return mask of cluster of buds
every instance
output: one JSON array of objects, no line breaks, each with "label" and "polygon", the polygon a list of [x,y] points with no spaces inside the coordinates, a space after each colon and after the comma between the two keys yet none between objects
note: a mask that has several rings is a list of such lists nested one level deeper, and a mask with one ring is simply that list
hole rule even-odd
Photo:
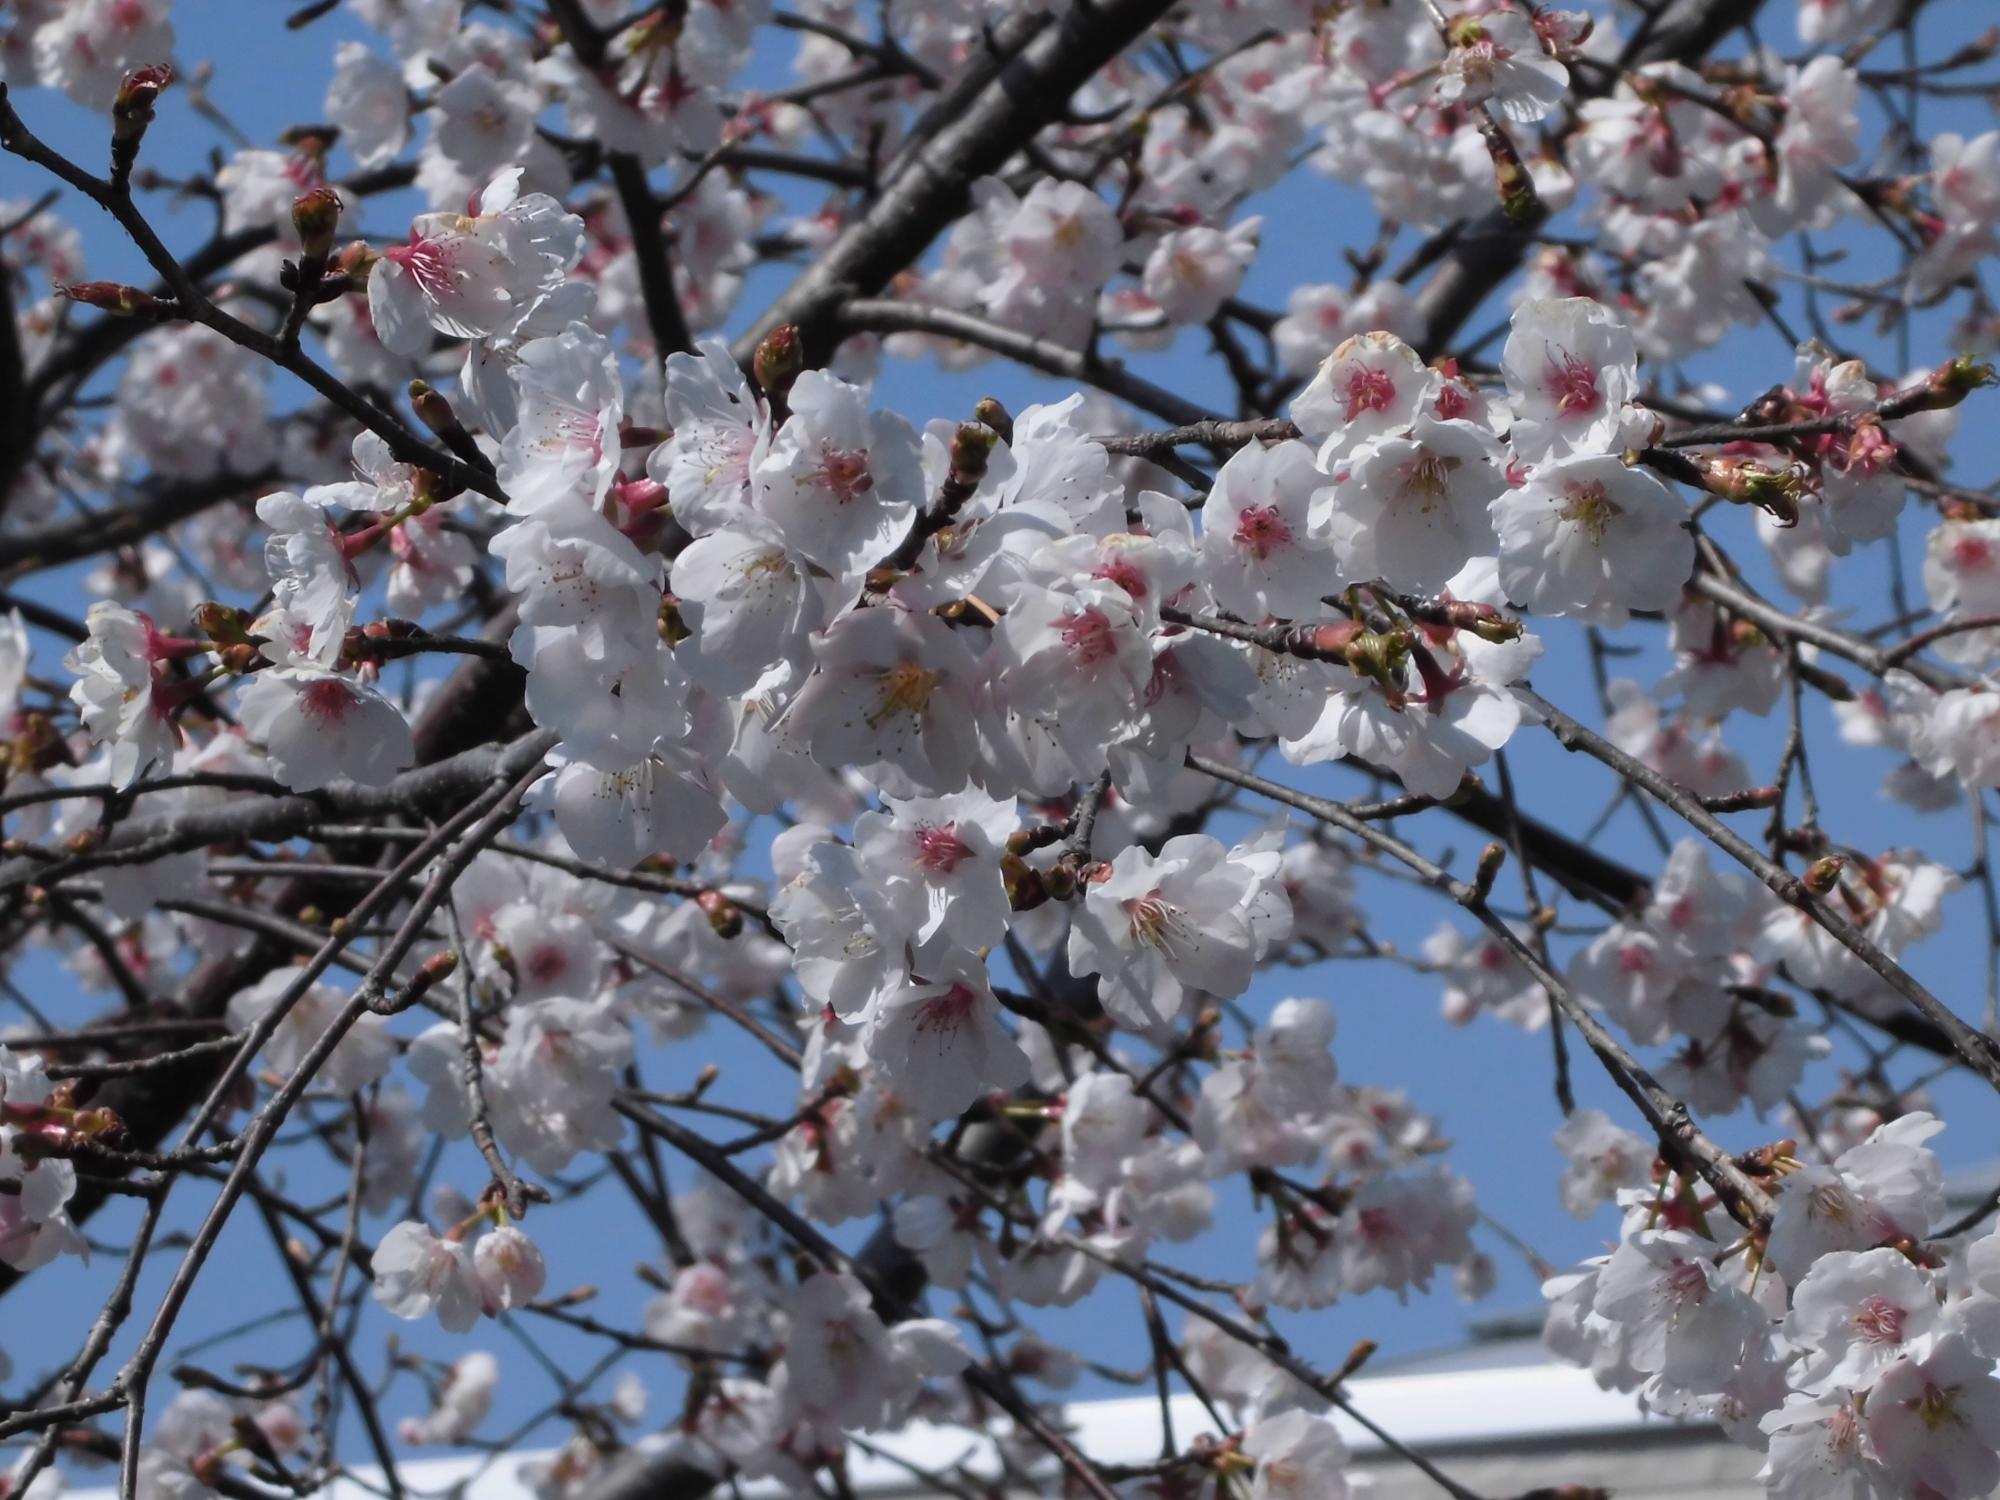
[{"label": "cluster of buds", "polygon": [[0,1100],[0,1124],[10,1128],[9,1150],[24,1161],[74,1155],[79,1147],[96,1146],[116,1149],[128,1138],[124,1122],[111,1110],[101,1107],[78,1107],[75,1103],[75,1083],[65,1082],[44,1103],[22,1104]]},{"label": "cluster of buds", "polygon": [[[1406,627],[1399,626],[1386,631],[1359,629],[1347,641],[1338,658],[1351,670],[1377,683],[1389,695],[1392,702],[1399,701],[1407,667],[1416,644],[1415,632]],[[1343,630],[1342,625],[1319,629]]]},{"label": "cluster of buds", "polygon": [[208,600],[194,611],[194,626],[205,636],[225,669],[233,674],[242,675],[268,664],[262,653],[264,638],[253,633],[254,619],[247,610]]}]

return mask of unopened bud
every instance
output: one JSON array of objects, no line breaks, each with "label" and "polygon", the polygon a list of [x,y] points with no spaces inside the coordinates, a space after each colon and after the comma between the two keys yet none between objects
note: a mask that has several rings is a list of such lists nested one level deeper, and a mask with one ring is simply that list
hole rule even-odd
[{"label": "unopened bud", "polygon": [[98,308],[114,316],[157,319],[170,310],[170,305],[138,287],[107,281],[74,282],[57,288],[57,294],[69,300]]},{"label": "unopened bud", "polygon": [[991,455],[999,440],[997,432],[980,421],[960,423],[955,433],[950,447],[950,473],[953,480],[961,480],[974,487],[986,473]]},{"label": "unopened bud", "polygon": [[292,203],[291,218],[305,256],[323,264],[332,252],[334,240],[343,206],[338,194],[329,186],[321,185],[297,196]]},{"label": "unopened bud", "polygon": [[1481,639],[1496,644],[1518,640],[1525,632],[1519,620],[1504,616],[1496,607],[1482,602],[1469,600],[1449,600],[1444,603],[1443,614],[1447,623],[1457,629],[1470,631]]},{"label": "unopened bud", "polygon": [[127,145],[134,149],[153,120],[158,98],[175,76],[171,64],[153,63],[140,66],[127,73],[117,90],[111,107],[114,146]]},{"label": "unopened bud", "polygon": [[1756,506],[1772,516],[1783,527],[1795,526],[1799,518],[1799,503],[1808,491],[1808,470],[1797,462],[1778,468],[1742,457],[1719,456],[1704,458],[1699,465],[1704,489],[1732,503]]},{"label": "unopened bud", "polygon": [[1490,896],[1494,882],[1505,861],[1507,849],[1499,842],[1490,842],[1483,848],[1475,871],[1474,890],[1477,899],[1483,903]]},{"label": "unopened bud", "polygon": [[758,384],[768,396],[775,400],[782,400],[805,367],[804,346],[799,330],[795,325],[785,324],[775,329],[758,344],[753,357],[753,373]]},{"label": "unopened bud", "polygon": [[1725,813],[1766,809],[1776,806],[1781,799],[1782,792],[1776,785],[1765,785],[1702,799],[1702,805],[1710,812]]},{"label": "unopened bud", "polygon": [[206,601],[196,608],[192,617],[195,628],[211,641],[218,644],[248,644],[250,639],[248,632],[252,619],[247,611],[215,601]]},{"label": "unopened bud", "polygon": [[1408,659],[1412,642],[1409,632],[1399,629],[1386,633],[1364,630],[1353,638],[1343,653],[1347,665],[1357,673],[1391,686]]},{"label": "unopened bud", "polygon": [[680,610],[678,597],[669,593],[662,596],[658,614],[658,633],[661,640],[671,647],[678,645],[693,634]]},{"label": "unopened bud", "polygon": [[1001,441],[1011,445],[1013,438],[1013,424],[1011,416],[1005,407],[995,398],[989,396],[980,399],[974,406],[973,415],[975,420],[993,431]]},{"label": "unopened bud", "polygon": [[1063,836],[1059,826],[1049,823],[1040,823],[1030,827],[1018,829],[1009,835],[1006,844],[1006,851],[1017,856],[1022,856],[1056,842]]},{"label": "unopened bud", "polygon": [[1002,857],[1001,871],[1010,906],[1013,911],[1030,911],[1046,903],[1050,898],[1050,894],[1040,873],[1017,854],[1010,853]]},{"label": "unopened bud", "polygon": [[423,379],[413,379],[408,383],[407,392],[412,410],[430,431],[441,439],[464,430],[448,399]]},{"label": "unopened bud", "polygon": [[220,662],[227,672],[241,676],[256,670],[263,660],[259,646],[253,641],[247,641],[221,647],[217,653]]},{"label": "unopened bud", "polygon": [[1976,361],[1968,354],[1962,354],[1936,367],[1921,385],[1910,391],[1900,393],[1893,399],[1896,407],[1910,411],[1938,410],[1958,406],[1972,391],[1995,384],[1999,378],[1993,365]]},{"label": "unopened bud", "polygon": [[1363,1338],[1354,1345],[1333,1378],[1336,1383],[1354,1375],[1373,1357],[1379,1346],[1375,1340]]},{"label": "unopened bud", "polygon": [[705,889],[696,898],[696,904],[706,917],[712,930],[723,939],[733,939],[742,933],[744,922],[742,911],[726,896],[718,890]]},{"label": "unopened bud", "polygon": [[1042,874],[1042,884],[1048,898],[1059,901],[1068,901],[1075,896],[1078,884],[1078,872],[1073,861],[1066,859],[1058,861]]},{"label": "unopened bud", "polygon": [[343,247],[333,259],[333,268],[359,281],[365,280],[379,254],[363,240],[356,240]]},{"label": "unopened bud", "polygon": [[390,1002],[379,1008],[391,1013],[403,1011],[421,1002],[435,986],[450,976],[458,966],[458,955],[452,950],[442,950],[426,959],[412,978]]},{"label": "unopened bud", "polygon": [[1807,868],[1802,878],[1805,889],[1814,897],[1824,897],[1838,885],[1845,864],[1844,858],[1839,855],[1827,855],[1820,858]]},{"label": "unopened bud", "polygon": [[1365,631],[1365,627],[1352,620],[1331,623],[1305,628],[1291,647],[1294,653],[1308,658],[1344,662],[1350,647]]}]

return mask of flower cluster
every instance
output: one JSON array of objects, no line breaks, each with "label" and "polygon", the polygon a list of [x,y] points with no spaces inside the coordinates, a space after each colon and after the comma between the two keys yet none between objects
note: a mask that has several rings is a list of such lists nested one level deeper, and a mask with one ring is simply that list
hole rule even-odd
[{"label": "flower cluster", "polygon": [[[612,1357],[549,1405],[575,1435],[520,1476],[542,1500],[681,1488],[691,1473],[845,1492],[849,1439],[922,1421],[974,1430],[968,1480],[1141,1500],[1242,1489],[1254,1500],[1346,1500],[1349,1456],[1331,1413],[1372,1342],[1335,1368],[1283,1322],[1343,1299],[1488,1295],[1516,1250],[1546,1291],[1546,1345],[1657,1413],[1718,1423],[1781,1496],[1973,1500],[2000,1481],[2000,1231],[1947,1212],[1937,1140],[1947,1072],[2000,1089],[1994,1046],[1912,966],[1950,962],[1962,906],[2000,943],[1985,791],[2000,786],[2000,505],[1953,470],[2000,325],[1981,275],[2000,247],[2000,132],[1916,133],[1983,85],[1991,38],[1924,55],[1931,13],[1885,0],[1800,0],[1798,56],[1724,40],[1759,7],[1694,0],[1642,17],[1493,0],[1082,4],[369,0],[299,9],[295,29],[343,15],[313,124],[253,138],[175,58],[166,0],[11,0],[0,71],[109,119],[107,177],[48,147],[0,89],[0,145],[110,212],[158,283],[94,282],[62,199],[0,204],[0,819],[0,986],[34,1023],[0,1045],[0,1263],[22,1275],[73,1252],[106,1200],[140,1227],[85,1350],[5,1424],[48,1433],[0,1493],[33,1492],[57,1442],[123,1405],[126,1488],[186,1500],[335,1483],[335,1408],[356,1404],[370,1446],[467,1446],[533,1376],[454,1339],[483,1327],[604,1343]],[[1360,1063],[1394,994],[1362,967],[1441,995],[1449,1025],[1543,1031],[1559,1110],[1552,1200],[1577,1221],[1618,1214],[1608,1251],[1559,1276],[1483,1203],[1452,1141],[1516,1098],[1449,1098],[1415,1060],[1408,1088]],[[147,1382],[233,1214],[256,1213],[279,1246],[310,1347],[220,1376],[183,1363],[147,1425]],[[1119,1364],[1053,1319],[1124,1281],[1139,1292],[1151,1377],[1191,1391],[1217,1429],[1114,1472],[1063,1437],[1062,1394]],[[623,1193],[648,1245],[623,1322],[539,1227]],[[1867,826],[1843,777],[1878,750],[1898,813],[1970,812],[1970,846]],[[911,356],[960,376],[1001,358],[1052,379],[1041,400],[966,399],[897,382]],[[155,1251],[183,1256],[148,1337],[113,1378],[98,1369]],[[34,943],[119,1009],[79,1019],[17,955]],[[1279,190],[1376,220],[1334,260]],[[176,252],[161,191],[213,208],[213,239]],[[384,1381],[362,1376],[361,1313],[400,1320]],[[179,160],[160,114],[230,136],[206,164]],[[1216,358],[1199,402],[1163,380],[1197,347]],[[1784,338],[1734,367],[1707,352],[1766,323]],[[216,1206],[183,1231],[184,1184],[212,1179]],[[672,1414],[657,1443],[626,1444],[655,1395]],[[788,263],[806,267],[765,309],[739,305]],[[1945,324],[1970,353],[1909,368]]]}]

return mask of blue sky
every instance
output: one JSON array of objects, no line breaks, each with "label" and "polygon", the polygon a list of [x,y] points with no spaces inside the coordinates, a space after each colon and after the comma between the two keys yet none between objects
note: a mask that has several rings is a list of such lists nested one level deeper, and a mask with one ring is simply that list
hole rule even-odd
[{"label": "blue sky", "polygon": [[[1403,1087],[1455,1143],[1447,1161],[1477,1186],[1483,1209],[1558,1264],[1595,1252],[1612,1224],[1573,1222],[1554,1201],[1556,1105],[1551,1087],[1548,1038],[1489,1021],[1458,1031],[1439,1020],[1437,983],[1392,965],[1339,963],[1264,979],[1249,999],[1254,1013],[1284,994],[1320,994],[1336,1009],[1340,1069],[1345,1080]],[[255,144],[270,144],[284,125],[317,119],[336,38],[374,39],[341,10],[297,35],[280,25],[289,6],[186,0],[177,9],[182,67],[214,60],[213,98]],[[1274,307],[1297,282],[1348,280],[1340,249],[1367,245],[1376,227],[1372,207],[1350,191],[1305,173],[1246,207],[1266,214],[1262,250],[1243,295]],[[615,1190],[592,1195],[593,1209],[530,1218],[549,1256],[552,1288],[596,1284],[606,1318],[633,1311],[647,1292],[632,1277],[636,1262],[659,1262],[659,1246],[635,1212],[617,1210]],[[1828,825],[1841,840],[1868,850],[1913,844],[1955,868],[1970,862],[1966,810],[1920,817],[1876,795],[1887,756],[1841,750],[1813,762]],[[1379,1340],[1385,1359],[1458,1340],[1469,1314],[1445,1285],[1403,1308],[1380,1293],[1284,1323],[1300,1353],[1330,1366],[1361,1336]],[[287,1293],[261,1229],[248,1217],[232,1228],[183,1315],[167,1366],[207,1334],[285,1303]],[[8,1300],[6,1347],[24,1373],[70,1352],[117,1261],[52,1266]],[[965,417],[978,397],[993,394],[1014,409],[1065,392],[997,362],[960,374],[923,363],[884,365],[878,400],[918,420]],[[1547,736],[1524,729],[1508,753],[1524,804],[1574,832],[1586,827],[1613,791],[1610,776],[1567,755]],[[511,1357],[489,1437],[537,1407],[548,1387],[503,1329],[487,1324],[463,1341],[370,1315],[356,1345],[366,1368],[378,1366],[384,1337],[444,1357],[478,1345]],[[685,1087],[711,1058],[723,1066],[725,1095],[782,1110],[793,1088],[724,1027],[648,1060],[654,1087]],[[1981,1011],[1983,930],[1975,887],[1954,896],[1947,933],[1915,950],[1910,967],[1965,1015]],[[1136,1366],[1146,1345],[1135,1299],[1110,1281],[1087,1304],[1043,1321],[1073,1345]],[[1738,330],[1721,354],[1690,362],[1689,373],[1727,387],[1729,407],[1791,374],[1790,345],[1770,327]],[[1412,950],[1450,911],[1404,884],[1363,879],[1362,899],[1374,936]],[[1975,1163],[1993,1155],[1993,1101],[1983,1088],[1950,1076],[1933,1087],[1954,1127],[1938,1143],[1949,1164]],[[199,169],[208,152],[231,146],[174,92],[163,107],[143,160],[173,174]],[[104,127],[45,90],[18,92],[15,106],[43,137],[94,166],[104,153]],[[1593,721],[1594,697],[1578,633],[1555,626],[1534,683],[1546,696]],[[1227,382],[1192,334],[1170,352],[1134,361],[1141,372],[1196,399],[1226,405]],[[1877,547],[1836,565],[1834,593],[1864,626],[1889,616],[1888,549]],[[84,232],[89,276],[146,281],[138,255],[89,205],[68,200],[63,209]],[[1969,409],[1953,472],[1963,483],[1984,484],[2000,461],[1991,396]],[[1910,357],[1858,326],[1846,330],[1855,348],[1891,372],[1947,355],[1938,318],[1920,319]],[[1247,1275],[1251,1240],[1242,1232],[1162,1252],[1170,1262],[1212,1274]],[[295,1323],[249,1335],[201,1359],[216,1369],[237,1358],[284,1365],[304,1347]],[[67,994],[63,971],[39,957],[15,969],[55,1013],[80,1019],[102,1008],[102,998]],[[1502,1275],[1498,1291],[1471,1316],[1536,1304],[1536,1280],[1502,1242],[1486,1237]],[[1732,723],[1731,744],[1768,780],[1783,733],[1782,719]],[[1624,813],[1596,842],[1647,873],[1661,861],[1639,820]],[[1924,52],[1943,51],[1975,30],[1983,5],[1931,6]],[[1775,595],[1745,512],[1712,523],[1761,589]],[[1485,839],[1473,830],[1433,819],[1408,826],[1429,848],[1452,847],[1463,872]],[[1573,1042],[1578,1099],[1624,1119],[1627,1111],[1586,1052]],[[1658,626],[1634,625],[1620,639],[1644,648],[1617,670],[1650,681],[1666,667]],[[1926,103],[1922,128],[1979,131],[1992,123],[1977,102]],[[211,207],[196,199],[159,218],[170,243],[185,248],[207,235]],[[399,238],[412,203],[384,197],[342,231]],[[557,1361],[576,1369],[598,1351],[589,1342],[538,1326],[534,1335]],[[12,158],[0,157],[0,198],[31,199],[48,184]],[[1712,1124],[1725,1144],[1745,1149],[1781,1133],[1744,1115]],[[1304,790],[1356,796],[1365,783],[1341,767],[1292,776]],[[745,323],[790,274],[782,268],[753,275],[731,329]],[[661,1360],[644,1361],[658,1416],[670,1411],[678,1383]],[[42,577],[27,593],[75,608],[76,577]],[[177,1190],[174,1223],[189,1224],[213,1190],[195,1182]],[[141,1319],[156,1301],[173,1257],[156,1257],[138,1292]],[[1805,712],[1814,743],[1832,743],[1833,721],[1824,701],[1808,693]],[[1929,515],[1913,505],[1905,515],[1903,557],[1919,557]],[[400,1383],[384,1403],[391,1420],[422,1407],[415,1385]],[[453,1149],[444,1176],[471,1190],[480,1180],[465,1151]],[[92,1223],[92,1234],[118,1245],[127,1217],[116,1207]],[[1875,237],[1849,228],[1826,242],[1874,246]],[[274,373],[273,401],[289,405],[297,391]],[[1220,1219],[1239,1224],[1247,1204],[1225,1198]],[[1472,321],[1479,332],[1505,313],[1498,302]],[[329,1185],[316,1173],[296,1189],[309,1198]],[[780,77],[767,58],[752,71],[758,81]],[[1773,36],[1790,43],[1781,0]],[[1498,887],[1509,899],[1519,890],[1510,869]],[[1761,830],[1763,814],[1750,814],[1738,826]]]}]

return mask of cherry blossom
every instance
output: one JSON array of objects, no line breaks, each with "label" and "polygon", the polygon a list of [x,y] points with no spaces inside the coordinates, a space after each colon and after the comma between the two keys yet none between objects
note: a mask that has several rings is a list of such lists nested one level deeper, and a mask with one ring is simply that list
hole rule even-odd
[{"label": "cherry blossom", "polygon": [[870,1056],[908,1097],[913,1107],[939,1120],[957,1115],[985,1090],[1015,1088],[1028,1080],[1028,1059],[997,1019],[999,1004],[989,988],[982,963],[963,958],[926,962],[922,976],[882,994],[866,1040]]},{"label": "cherry blossom", "polygon": [[382,344],[396,353],[419,354],[427,348],[434,331],[461,338],[491,338],[515,334],[563,292],[564,280],[583,253],[582,222],[545,194],[518,195],[518,170],[493,179],[482,191],[475,214],[422,214],[414,221],[407,244],[386,248],[374,262],[368,280],[369,309]]},{"label": "cherry blossom", "polygon": [[461,1241],[439,1236],[422,1222],[404,1221],[385,1233],[374,1252],[375,1298],[393,1317],[415,1320],[435,1312],[446,1331],[465,1332],[477,1322],[482,1307],[469,1250]]},{"label": "cherry blossom", "polygon": [[1305,444],[1287,442],[1268,448],[1252,445],[1240,449],[1219,471],[1204,509],[1201,558],[1207,583],[1221,606],[1249,618],[1315,615],[1320,595],[1336,591],[1325,541],[1308,520],[1322,479]]},{"label": "cherry blossom", "polygon": [[1069,957],[1077,972],[1099,974],[1098,993],[1105,1006],[1129,1024],[1140,1028],[1172,1021],[1179,1013],[1190,989],[1222,997],[1236,995],[1246,985],[1261,946],[1250,905],[1259,897],[1262,881],[1246,861],[1211,837],[1191,835],[1169,840],[1155,857],[1136,847],[1125,849],[1101,876],[1092,880],[1070,933]]},{"label": "cherry blossom", "polygon": [[1405,429],[1415,420],[1430,377],[1416,352],[1392,333],[1368,332],[1352,336],[1333,350],[1292,405],[1291,415],[1308,441],[1318,443],[1320,466],[1332,473],[1338,461],[1370,440]]},{"label": "cherry blossom", "polygon": [[1663,609],[1671,606],[1694,563],[1694,543],[1684,528],[1686,508],[1658,479],[1611,456],[1585,454],[1543,464],[1523,485],[1502,491],[1489,508],[1499,543],[1500,578],[1508,597],[1531,610],[1615,622],[1632,609]]},{"label": "cherry blossom", "polygon": [[[6,149],[33,179],[0,208],[9,339],[0,339],[0,685],[11,1016],[0,1052],[0,1254],[14,1287],[74,1253],[44,1310],[71,1387],[9,1415],[24,1457],[1,1489],[46,1490],[54,1427],[122,1405],[125,1488],[178,1497],[312,1483],[417,1445],[473,1443],[504,1400],[563,1425],[541,1457],[487,1456],[550,1500],[716,1484],[840,1490],[872,1432],[952,1432],[978,1486],[994,1461],[1051,1489],[1340,1500],[1352,1482],[1327,1395],[1351,1382],[1291,1315],[1339,1302],[1516,1296],[1546,1248],[1544,1346],[1636,1404],[1755,1450],[1776,1495],[1973,1496],[2000,1477],[2000,1235],[1943,1189],[1980,1135],[1943,1127],[2000,1074],[1960,975],[1996,905],[1983,798],[2000,780],[2000,537],[1980,473],[1997,324],[1980,276],[2000,242],[2000,132],[1974,133],[1981,45],[1952,8],[1801,0],[1791,51],[1740,44],[1723,0],[1681,0],[1670,17],[1514,4],[1000,6],[360,0],[291,17],[282,90],[244,93],[210,26],[150,0],[15,0],[0,31]],[[1197,1391],[1216,1429],[1112,1468],[1062,1409],[1091,1367]],[[301,1318],[206,1329],[245,1214],[270,1221]],[[1120,1288],[1158,1309],[1132,1358],[1077,1339]],[[484,1316],[558,1342],[553,1363],[463,1338]],[[1428,1069],[1425,1026],[1548,1030],[1464,1034]],[[618,1263],[588,1265],[584,1214]]]}]

